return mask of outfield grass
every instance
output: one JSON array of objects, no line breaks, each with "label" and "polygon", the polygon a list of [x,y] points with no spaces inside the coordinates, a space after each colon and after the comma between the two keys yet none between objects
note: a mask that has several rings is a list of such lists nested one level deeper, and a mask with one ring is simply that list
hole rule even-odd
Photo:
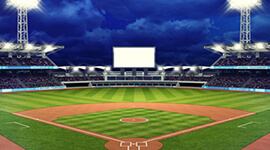
[{"label": "outfield grass", "polygon": [[[191,104],[213,106],[237,109],[247,111],[256,112],[270,108],[270,95],[262,93],[247,93],[241,92],[219,91],[188,89],[158,88],[99,88],[95,89],[85,89],[67,90],[49,91],[22,93],[0,94],[0,110],[16,112],[33,109],[56,106],[80,104],[99,103],[130,102],[148,102],[171,103]],[[164,144],[163,150],[192,149],[226,149],[239,150],[252,142],[270,132],[270,111],[263,111],[255,115],[200,130],[160,141]],[[15,116],[5,112],[0,111],[0,134],[4,136],[28,150],[45,149],[45,150],[58,149],[95,149],[100,150],[104,149],[105,140],[103,140],[49,125]],[[19,126],[15,124],[6,124],[10,122],[18,122],[30,126],[30,128],[23,129]],[[250,122],[262,122],[257,124],[252,124],[246,128],[238,128],[238,126]]]},{"label": "outfield grass", "polygon": [[[191,115],[170,112],[155,110],[138,108],[136,109],[121,109],[106,111],[78,115],[63,117],[58,118],[55,122],[87,130],[111,136],[119,138],[149,138],[181,130],[212,122],[213,122],[210,118],[206,117]],[[125,123],[118,121],[122,118],[130,118],[132,117],[146,118],[150,121],[142,123]]]}]

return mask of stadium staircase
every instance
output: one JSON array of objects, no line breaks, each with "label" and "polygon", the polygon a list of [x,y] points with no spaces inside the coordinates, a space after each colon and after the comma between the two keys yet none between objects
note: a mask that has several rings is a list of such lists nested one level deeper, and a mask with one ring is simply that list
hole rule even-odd
[{"label": "stadium staircase", "polygon": [[212,66],[216,66],[214,65],[221,59],[225,57],[220,56],[222,57],[219,57],[212,65]]},{"label": "stadium staircase", "polygon": [[26,86],[19,78],[15,78],[18,83],[24,88],[26,88]]},{"label": "stadium staircase", "polygon": [[16,60],[18,59],[13,58],[12,59],[16,64],[17,66],[21,66],[21,64]]},{"label": "stadium staircase", "polygon": [[254,62],[256,58],[254,58],[246,65],[249,66]]},{"label": "stadium staircase", "polygon": [[244,88],[249,84],[252,79],[253,78],[249,78],[242,86],[242,88]]},{"label": "stadium staircase", "polygon": [[217,77],[212,78],[209,82],[208,81],[206,85],[208,85],[215,81]]}]

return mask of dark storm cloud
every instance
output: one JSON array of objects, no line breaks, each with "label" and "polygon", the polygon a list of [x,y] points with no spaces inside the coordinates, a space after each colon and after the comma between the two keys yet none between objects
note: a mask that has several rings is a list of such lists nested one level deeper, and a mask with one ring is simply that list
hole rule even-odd
[{"label": "dark storm cloud", "polygon": [[[159,0],[42,0],[42,11],[31,10],[28,14],[29,18],[29,30],[30,42],[50,44],[64,45],[65,49],[50,56],[58,65],[79,65],[83,64],[90,65],[112,65],[112,50],[113,46],[155,46],[157,50],[156,62],[159,64],[209,65],[215,61],[218,56],[204,49],[203,46],[211,44],[214,42],[229,44],[233,41],[239,41],[239,27],[240,13],[236,11],[232,11],[225,13],[226,7],[226,0],[175,0],[171,1]],[[1,9],[0,14],[0,37],[6,41],[16,38],[16,13],[14,10],[4,9],[4,2],[0,0],[0,5]],[[270,41],[270,33],[263,30],[269,28],[269,9],[270,5],[268,3],[263,11],[257,11],[253,13],[252,25],[254,40],[266,40]]]}]

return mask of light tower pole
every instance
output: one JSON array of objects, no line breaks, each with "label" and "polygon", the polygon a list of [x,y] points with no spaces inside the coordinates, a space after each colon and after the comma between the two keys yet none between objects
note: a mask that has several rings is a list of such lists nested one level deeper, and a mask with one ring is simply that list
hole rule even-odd
[{"label": "light tower pole", "polygon": [[33,9],[39,8],[39,4],[40,0],[7,0],[7,5],[12,6],[16,8],[18,12],[17,21],[17,43],[28,43],[28,18],[27,16],[28,10]]},{"label": "light tower pole", "polygon": [[250,13],[250,9],[248,8],[243,8],[245,9],[241,9],[240,28],[240,43],[243,44],[247,43],[251,43],[251,26]]},{"label": "light tower pole", "polygon": [[228,0],[230,10],[231,9],[235,9],[240,11],[241,12],[240,23],[240,44],[247,44],[251,43],[251,24],[250,13],[251,9],[257,6],[260,6],[261,4],[261,0]]},{"label": "light tower pole", "polygon": [[26,8],[21,7],[16,11],[18,11],[17,22],[17,42],[20,43],[28,43],[28,25],[27,10]]}]

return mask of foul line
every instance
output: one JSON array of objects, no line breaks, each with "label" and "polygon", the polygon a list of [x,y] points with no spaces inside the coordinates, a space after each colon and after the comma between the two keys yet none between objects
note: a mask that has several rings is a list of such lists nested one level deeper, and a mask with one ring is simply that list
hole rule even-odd
[{"label": "foul line", "polygon": [[260,111],[254,112],[257,113],[263,112],[269,110],[270,110],[270,108],[265,109]]},{"label": "foul line", "polygon": [[17,122],[9,122],[6,124],[11,124],[12,123],[23,126],[25,128],[30,128],[30,126]]},{"label": "foul line", "polygon": [[200,126],[194,127],[184,130],[178,131],[171,133],[163,135],[157,137],[151,138],[145,141],[146,142],[148,142],[152,141],[165,139],[167,138],[176,136],[181,134],[186,133],[197,130],[208,127],[223,123],[234,120],[248,116],[256,114],[254,113],[249,113],[244,115],[243,115],[227,119],[211,123],[205,124]]},{"label": "foul line", "polygon": [[2,111],[8,113],[13,113],[11,112],[0,109],[0,111]]},{"label": "foul line", "polygon": [[52,122],[36,118],[32,117],[17,113],[12,113],[15,115],[19,116],[33,120],[41,122],[55,126],[60,127],[66,129],[67,129],[81,133],[96,137],[107,140],[111,140],[119,142],[122,142],[122,140],[115,138],[107,136],[100,134],[95,133],[93,132],[87,131],[73,127],[72,127],[65,125]]}]

